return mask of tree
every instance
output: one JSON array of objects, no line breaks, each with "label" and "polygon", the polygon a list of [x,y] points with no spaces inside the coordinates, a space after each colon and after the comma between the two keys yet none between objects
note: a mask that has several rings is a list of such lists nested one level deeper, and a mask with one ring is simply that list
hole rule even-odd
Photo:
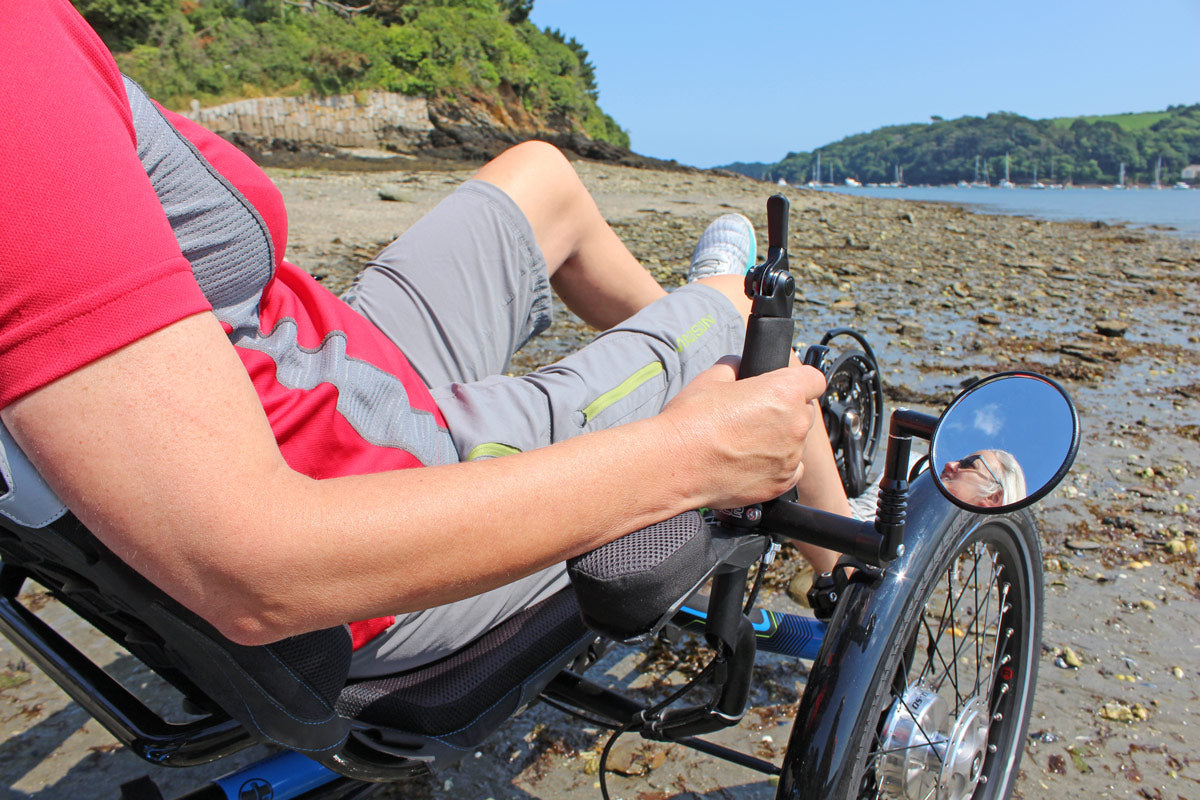
[{"label": "tree", "polygon": [[163,21],[174,11],[178,11],[178,3],[171,0],[72,0],[78,11],[112,51],[126,50],[145,39],[154,25]]},{"label": "tree", "polygon": [[518,24],[527,20],[533,8],[534,0],[500,0],[500,5],[507,13],[508,21],[512,24]]}]

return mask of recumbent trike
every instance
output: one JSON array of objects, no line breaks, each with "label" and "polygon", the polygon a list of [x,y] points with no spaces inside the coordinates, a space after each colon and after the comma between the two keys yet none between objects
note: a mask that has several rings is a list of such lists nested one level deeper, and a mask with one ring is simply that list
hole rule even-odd
[{"label": "recumbent trike", "polygon": [[[601,789],[607,797],[603,763],[617,734],[681,744],[778,778],[778,798],[1005,798],[1013,791],[1036,682],[1042,611],[1042,566],[1038,534],[1028,508],[1063,478],[1076,455],[1079,425],[1073,402],[1058,384],[1032,373],[1007,373],[982,380],[959,395],[939,418],[903,409],[891,414],[875,519],[859,521],[800,506],[789,495],[750,507],[690,513],[633,533],[568,563],[572,587],[518,614],[448,658],[406,673],[349,682],[350,636],[344,625],[257,647],[235,645],[113,556],[60,503],[0,426],[0,631],[130,750],[153,764],[178,767],[205,764],[262,742],[278,747],[278,753],[187,794],[186,799],[269,800],[361,797],[382,783],[418,776],[471,752],[512,715],[537,698],[614,732],[601,758]],[[804,355],[829,381],[821,404],[843,481],[852,496],[865,490],[883,435],[883,397],[873,352],[860,334],[837,328]],[[650,640],[665,630],[694,630],[716,654],[694,681],[651,706],[583,677],[610,643]],[[746,710],[757,650],[813,660],[782,765],[706,741],[704,735],[738,723]],[[195,715],[188,722],[168,722],[98,667],[16,599],[27,581],[36,582],[176,688]],[[786,366],[792,348],[794,281],[787,268],[787,201],[778,195],[768,201],[768,255],[745,279],[753,305],[740,372],[743,377]],[[792,615],[754,607],[758,588],[778,546],[797,539],[845,553],[834,573],[818,577],[809,595],[814,615]],[[985,451],[1012,453],[1025,480],[1018,493],[987,509],[954,488],[951,478],[965,463],[990,468]],[[159,800],[161,793],[149,777],[122,787],[126,800]],[[845,334],[863,348],[831,361],[827,344]],[[913,438],[931,441],[928,455],[909,468]]]}]

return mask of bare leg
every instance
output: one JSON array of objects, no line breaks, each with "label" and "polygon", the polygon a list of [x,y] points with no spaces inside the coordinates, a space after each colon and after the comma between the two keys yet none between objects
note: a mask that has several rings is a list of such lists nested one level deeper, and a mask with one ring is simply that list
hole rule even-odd
[{"label": "bare leg", "polygon": [[604,219],[594,201],[569,162],[558,149],[544,142],[531,141],[515,146],[498,156],[478,171],[475,176],[504,190],[518,205],[529,221],[546,261],[553,288],[570,309],[592,326],[605,330],[626,319],[666,293],[652,275],[643,268]]},{"label": "bare leg", "polygon": [[[818,404],[814,401],[812,405],[814,413],[814,423],[806,440],[803,458],[804,468],[801,480],[797,487],[799,502],[817,509],[849,517],[851,510],[837,469],[836,463]],[[797,547],[812,565],[816,574],[832,571],[841,553],[807,543],[797,543]]]},{"label": "bare leg", "polygon": [[[572,311],[597,328],[605,329],[621,322],[666,293],[654,278],[640,265],[604,219],[594,201],[565,156],[554,146],[541,142],[525,142],[506,151],[481,168],[474,177],[500,187],[518,204],[530,223],[546,261],[553,288]],[[804,475],[798,487],[800,503],[849,517],[850,512],[819,410],[814,402],[815,423],[806,445]],[[740,276],[724,275],[701,280],[728,297],[745,320],[751,310]],[[799,548],[819,573],[831,570],[839,554],[816,546],[801,544]]]}]

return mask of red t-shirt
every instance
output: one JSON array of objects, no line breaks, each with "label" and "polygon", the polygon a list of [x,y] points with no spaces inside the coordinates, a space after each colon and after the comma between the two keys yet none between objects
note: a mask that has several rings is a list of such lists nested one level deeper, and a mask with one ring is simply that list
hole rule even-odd
[{"label": "red t-shirt", "polygon": [[[166,112],[163,116],[200,157],[195,163],[209,165],[264,225],[262,253],[268,253],[250,311],[230,312],[205,295],[196,256],[185,257],[186,242],[139,153],[139,135],[121,74],[103,44],[66,0],[0,1],[0,262],[0,407],[84,365],[192,314],[213,309],[225,325],[260,397],[284,457],[293,468],[315,479],[369,473],[453,460],[443,419],[426,387],[393,342],[299,268],[283,260],[288,225],[281,195],[265,174],[236,148],[184,118]],[[439,446],[423,450],[408,443],[409,428],[395,423],[393,417],[414,418]],[[383,627],[385,621],[354,625],[357,646]]]}]

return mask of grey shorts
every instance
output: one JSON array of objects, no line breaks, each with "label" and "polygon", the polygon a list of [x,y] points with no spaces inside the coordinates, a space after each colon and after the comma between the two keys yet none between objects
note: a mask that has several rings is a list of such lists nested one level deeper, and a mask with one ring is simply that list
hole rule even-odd
[{"label": "grey shorts", "polygon": [[[460,187],[373,260],[345,296],[348,302],[394,341],[431,388],[462,460],[492,457],[542,447],[573,436],[654,415],[694,376],[726,355],[740,352],[743,333],[739,314],[723,295],[698,283],[674,291],[559,362],[522,376],[505,375],[513,353],[551,323],[551,296],[546,264],[525,215],[506,193],[490,184],[472,179]],[[351,674],[362,678],[409,669],[448,655],[518,611],[565,587],[565,572],[560,565],[475,597],[398,617],[395,624],[355,653]]]}]

